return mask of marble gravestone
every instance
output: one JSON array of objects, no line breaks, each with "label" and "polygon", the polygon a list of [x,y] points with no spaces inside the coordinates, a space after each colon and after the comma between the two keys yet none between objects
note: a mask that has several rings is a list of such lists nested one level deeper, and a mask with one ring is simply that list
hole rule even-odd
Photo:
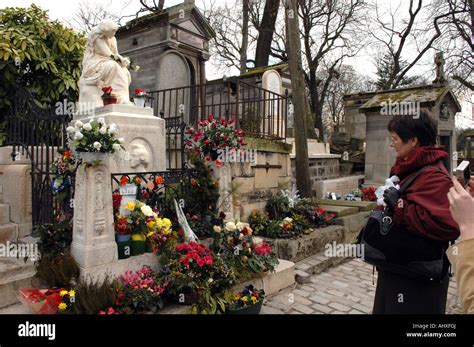
[{"label": "marble gravestone", "polygon": [[[278,120],[276,116],[281,113],[281,108],[287,106],[276,100],[271,100],[276,97],[274,94],[266,93],[265,99],[271,99],[266,102],[265,108],[266,110],[265,129],[272,129],[274,135],[280,134],[280,135],[285,133],[285,125],[281,119],[278,125]],[[282,79],[278,71],[272,69],[265,71],[262,77],[262,88],[279,95],[283,95]]]}]

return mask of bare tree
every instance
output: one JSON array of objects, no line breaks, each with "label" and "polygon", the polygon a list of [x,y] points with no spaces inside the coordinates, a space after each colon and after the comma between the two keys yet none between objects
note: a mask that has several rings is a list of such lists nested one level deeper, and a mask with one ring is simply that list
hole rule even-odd
[{"label": "bare tree", "polygon": [[472,92],[474,89],[474,83],[472,77],[472,73],[474,66],[474,44],[473,40],[474,36],[474,10],[471,0],[446,0],[442,2],[437,1],[433,3],[433,16],[447,15],[440,20],[440,26],[442,33],[442,37],[435,43],[435,49],[445,51],[446,67],[446,74],[458,83],[455,89],[459,92],[468,91]]},{"label": "bare tree", "polygon": [[151,4],[147,3],[150,1],[148,0],[139,0],[140,3],[145,10],[155,13],[158,12],[162,12],[164,7],[165,0],[161,0],[155,1],[157,0],[151,0]]},{"label": "bare tree", "polygon": [[[394,9],[390,8],[389,11],[383,11],[376,0],[372,5],[374,15],[374,19],[368,26],[368,33],[373,38],[377,50],[383,49],[391,58],[393,67],[384,86],[385,89],[392,89],[400,86],[410,71],[418,64],[428,51],[434,49],[436,43],[443,34],[444,24],[450,16],[459,14],[461,11],[454,9],[449,9],[443,13],[439,13],[432,19],[426,7],[423,7],[422,0],[410,0],[407,9],[407,14],[403,17],[401,8],[402,2]],[[435,2],[439,4],[440,0]]]},{"label": "bare tree", "polygon": [[246,72],[247,68],[247,54],[249,34],[249,0],[242,0],[242,43],[240,51],[240,74]]},{"label": "bare tree", "polygon": [[299,28],[298,5],[298,0],[286,0],[285,6],[287,34],[287,38],[289,51],[289,61],[293,98],[295,126],[296,180],[297,187],[302,197],[311,197],[311,184],[309,172],[308,147],[306,132],[306,116],[309,112],[308,102],[306,96],[303,70],[302,66],[301,45]]},{"label": "bare tree", "polygon": [[79,4],[78,10],[77,12],[69,23],[74,27],[84,32],[89,32],[101,22],[105,19],[110,19],[118,23],[119,23],[121,19],[121,14],[110,11],[110,7],[113,1],[111,1],[107,4],[98,3],[87,0],[82,0]]},{"label": "bare tree", "polygon": [[[339,70],[343,62],[346,58],[355,56],[362,46],[363,41],[360,30],[358,28],[363,20],[362,12],[365,3],[361,0],[335,0],[331,1],[319,0],[299,0],[300,6],[299,14],[302,20],[302,27],[301,31],[304,47],[304,55],[306,62],[305,80],[309,88],[311,112],[313,113],[314,127],[319,129],[319,137],[322,138],[324,132],[323,121],[323,107],[328,96],[330,83],[340,75]],[[319,73],[326,70],[325,75]]]},{"label": "bare tree", "polygon": [[255,56],[255,67],[267,66],[269,62],[269,58],[271,53],[271,49],[273,40],[273,36],[275,29],[275,25],[277,18],[280,6],[280,0],[265,0],[265,6],[261,22],[257,24],[256,28],[259,34],[258,35],[257,46]]}]

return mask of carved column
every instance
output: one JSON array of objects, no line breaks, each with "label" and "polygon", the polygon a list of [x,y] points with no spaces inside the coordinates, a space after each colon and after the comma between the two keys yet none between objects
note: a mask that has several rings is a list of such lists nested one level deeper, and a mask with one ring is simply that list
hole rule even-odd
[{"label": "carved column", "polygon": [[78,263],[83,268],[90,268],[99,265],[110,263],[117,260],[117,247],[114,238],[113,210],[110,171],[110,162],[111,158],[105,154],[99,165],[85,168],[83,166],[78,169],[76,175],[74,209],[73,234],[73,240],[71,246],[71,253]]}]

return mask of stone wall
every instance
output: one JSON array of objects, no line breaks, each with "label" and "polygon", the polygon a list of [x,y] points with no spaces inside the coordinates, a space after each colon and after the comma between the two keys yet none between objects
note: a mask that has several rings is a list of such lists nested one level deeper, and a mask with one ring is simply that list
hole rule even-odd
[{"label": "stone wall", "polygon": [[[317,188],[317,182],[324,180],[332,179],[340,177],[340,163],[339,161],[340,155],[329,154],[321,155],[316,155],[310,156],[309,161],[309,166],[310,176],[312,188],[312,195],[316,196]],[[296,161],[293,155],[291,161],[291,169],[292,175],[291,184],[296,186]]]},{"label": "stone wall", "polygon": [[290,159],[291,146],[282,142],[260,139],[256,139],[246,138],[247,145],[247,149],[257,149],[257,163],[231,163],[232,190],[232,198],[233,202],[234,218],[238,220],[247,221],[249,214],[255,209],[264,209],[268,199],[282,189],[287,189],[291,180]]}]

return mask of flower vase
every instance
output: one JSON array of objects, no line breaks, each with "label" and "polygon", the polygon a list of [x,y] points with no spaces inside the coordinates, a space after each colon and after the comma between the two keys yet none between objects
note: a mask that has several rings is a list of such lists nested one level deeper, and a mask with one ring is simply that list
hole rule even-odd
[{"label": "flower vase", "polygon": [[262,307],[263,301],[264,300],[261,300],[255,303],[256,304],[246,306],[239,308],[232,308],[228,307],[226,311],[227,314],[232,315],[243,315],[247,314],[248,315],[250,314],[255,315],[260,313]]},{"label": "flower vase", "polygon": [[106,158],[108,157],[109,153],[97,152],[77,152],[78,159],[79,158],[81,158],[83,163],[88,164],[93,164],[91,165],[103,163]]},{"label": "flower vase", "polygon": [[118,251],[118,259],[126,259],[130,257],[131,253],[131,249],[132,245],[131,240],[131,234],[123,235],[116,234],[116,239]]},{"label": "flower vase", "polygon": [[146,247],[146,240],[144,235],[142,234],[134,234],[133,236],[132,234],[131,249],[131,254],[132,256],[144,254]]},{"label": "flower vase", "polygon": [[147,253],[153,253],[153,246],[152,242],[151,242],[147,240],[146,242],[146,246],[145,251]]},{"label": "flower vase", "polygon": [[134,104],[138,107],[144,107],[145,105],[145,100],[146,100],[144,96],[137,96],[133,98],[133,100]]}]

